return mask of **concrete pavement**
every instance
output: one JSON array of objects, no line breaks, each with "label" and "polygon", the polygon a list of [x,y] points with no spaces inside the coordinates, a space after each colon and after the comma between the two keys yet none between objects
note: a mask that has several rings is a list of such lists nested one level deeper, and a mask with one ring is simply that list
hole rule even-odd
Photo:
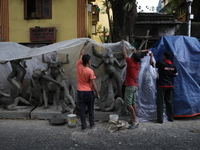
[{"label": "concrete pavement", "polygon": [[68,150],[91,150],[120,150],[124,149],[137,150],[144,150],[148,149],[157,150],[199,150],[200,144],[200,116],[188,118],[176,118],[174,122],[166,122],[162,124],[159,124],[151,122],[141,122],[138,128],[132,130],[128,129],[121,130],[111,133],[108,130],[109,123],[104,120],[97,120],[95,129],[89,129],[85,132],[81,131],[80,121],[81,120],[77,119],[76,127],[70,127],[66,124],[57,126],[50,124],[48,120],[44,120],[16,119],[0,119],[0,149],[3,150]]}]

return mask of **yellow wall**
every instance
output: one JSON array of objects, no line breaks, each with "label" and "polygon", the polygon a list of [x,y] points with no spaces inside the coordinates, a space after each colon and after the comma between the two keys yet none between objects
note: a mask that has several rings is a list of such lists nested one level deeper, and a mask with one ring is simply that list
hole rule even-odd
[{"label": "yellow wall", "polygon": [[70,39],[77,38],[77,0],[52,0],[52,19],[40,19],[24,20],[24,1],[22,0],[9,0],[9,22],[10,40],[8,41],[20,43],[26,42],[30,42],[30,38],[29,29],[30,28],[37,26],[44,27],[55,27],[57,31],[56,34],[56,42],[60,42],[61,41]]},{"label": "yellow wall", "polygon": [[[104,26],[109,29],[108,17],[107,14],[102,14],[100,10],[99,17],[99,21],[97,25],[102,25],[102,28]],[[97,1],[92,4],[97,5],[98,5],[101,10],[103,7],[102,3],[103,5],[102,0],[95,0]]]},{"label": "yellow wall", "polygon": [[[99,21],[96,26],[97,29],[99,25],[102,25],[102,29],[101,29],[103,32],[103,27],[106,26],[104,27],[108,29],[108,32],[110,30],[109,27],[108,17],[107,14],[102,14],[100,10],[99,17]],[[99,37],[99,35],[102,35],[102,33],[99,34],[98,32],[96,35],[92,35],[92,39],[100,43],[102,43]],[[101,10],[103,8],[102,1],[103,0],[95,0],[97,1],[93,2],[93,5],[98,5]]]}]

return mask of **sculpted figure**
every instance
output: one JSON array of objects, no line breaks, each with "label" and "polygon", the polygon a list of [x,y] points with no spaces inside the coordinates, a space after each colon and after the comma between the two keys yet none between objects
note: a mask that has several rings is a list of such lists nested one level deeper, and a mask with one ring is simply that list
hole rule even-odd
[{"label": "sculpted figure", "polygon": [[[40,88],[41,93],[40,98],[39,105],[42,105],[44,100],[44,108],[48,108],[48,98],[47,93],[49,89],[48,90],[48,86],[51,86],[52,84],[50,83],[56,83],[52,86],[56,86],[55,87],[60,89],[60,88],[62,85],[62,83],[57,81],[58,80],[53,79],[52,77],[45,74],[45,72],[39,69],[38,69],[34,71],[32,76],[33,80],[31,83],[32,88],[34,84],[33,81],[34,81],[37,86],[38,84],[38,88]],[[29,96],[32,97],[32,96],[33,95]]]},{"label": "sculpted figure", "polygon": [[113,85],[113,82],[109,82],[109,80],[113,81],[114,79],[116,86],[117,84],[117,90],[118,96],[122,98],[122,85],[120,76],[120,72],[117,69],[117,68],[122,69],[125,67],[125,63],[124,65],[120,65],[118,61],[114,56],[113,58],[113,54],[111,49],[107,47],[105,49],[106,54],[104,55],[101,54],[96,51],[93,46],[92,51],[93,55],[99,58],[100,58],[100,62],[97,64],[92,64],[92,67],[97,68],[101,65],[104,64],[105,72],[104,76],[102,78],[101,85],[100,96],[101,100],[99,101],[106,100],[107,100],[107,97],[104,96],[108,94],[108,92],[112,92],[114,91],[109,91],[107,90],[109,86],[108,84],[106,89],[106,81],[109,84]]},{"label": "sculpted figure", "polygon": [[[44,55],[42,55],[42,61],[45,63],[47,63],[47,69],[44,71],[48,71],[50,68],[50,76],[59,83],[63,82],[62,81],[62,73],[64,73],[63,64],[67,64],[69,63],[68,54],[66,56],[66,60],[65,62],[61,62],[57,60],[57,52],[53,52],[53,54],[50,61],[46,61],[44,57]],[[58,86],[56,86],[56,94],[54,102],[54,105],[57,106],[59,105],[60,93],[60,87]]]},{"label": "sculpted figure", "polygon": [[121,97],[117,97],[115,100],[114,88],[113,90],[112,82],[113,81],[109,80],[110,84],[109,82],[108,93],[107,100],[104,100],[99,103],[99,109],[102,111],[114,111],[118,113],[123,114],[127,111],[126,110],[124,106],[124,102],[122,98]]},{"label": "sculpted figure", "polygon": [[[63,78],[62,83],[61,81],[62,85],[62,86],[60,90],[60,100],[62,107],[62,113],[68,113],[72,114],[74,111],[76,106],[74,101],[73,97],[75,97],[75,92],[73,88],[69,83],[67,79]],[[48,90],[50,90],[50,92],[56,92],[56,88],[55,83],[52,82],[48,84]],[[72,96],[70,95],[70,89],[72,93]]]},{"label": "sculpted figure", "polygon": [[[17,95],[19,95],[22,91],[22,85],[26,72],[25,68],[27,68],[25,59],[18,59],[14,60],[11,60],[10,62],[12,70],[12,72],[8,75],[7,80],[11,82],[11,83],[17,87]],[[5,62],[0,62],[1,64],[5,64],[9,61],[3,61]],[[29,59],[31,58],[26,58]]]},{"label": "sculpted figure", "polygon": [[21,97],[13,96],[11,94],[10,90],[6,90],[3,86],[1,82],[0,87],[0,106],[1,104],[3,108],[6,109],[11,110],[15,110],[17,105],[18,105],[19,102],[21,102],[27,105],[30,105],[30,102]]},{"label": "sculpted figure", "polygon": [[[63,99],[61,100],[62,102],[62,113],[66,112],[70,112],[68,113],[73,114],[74,111],[76,106],[74,101],[71,95],[70,94],[70,90],[69,92],[70,87],[68,87],[71,85],[69,85],[67,80],[62,80],[63,90]],[[75,98],[75,92],[72,86],[71,89],[72,87],[72,92],[74,95]]]}]

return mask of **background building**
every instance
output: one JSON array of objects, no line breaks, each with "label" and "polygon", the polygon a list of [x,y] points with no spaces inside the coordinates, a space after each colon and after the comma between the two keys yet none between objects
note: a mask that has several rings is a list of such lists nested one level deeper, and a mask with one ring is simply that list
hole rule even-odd
[{"label": "background building", "polygon": [[92,32],[92,17],[88,6],[91,2],[95,2],[95,0],[39,0],[0,0],[0,37],[1,41],[8,41],[20,43],[26,45],[33,46],[40,46],[45,44],[49,44],[66,40],[77,38],[86,37],[90,37]]},{"label": "background building", "polygon": [[189,18],[191,21],[191,36],[200,39],[200,5],[200,1],[198,0],[192,0],[191,7],[191,12],[192,16],[190,19],[188,14],[188,4],[187,0],[175,0],[171,1],[167,0],[160,0],[161,8],[159,12],[160,13],[165,14],[170,13],[174,15],[177,19],[178,21],[186,23],[182,25],[182,26],[176,34],[179,35],[188,35],[187,33],[188,29],[188,25],[187,23]]}]

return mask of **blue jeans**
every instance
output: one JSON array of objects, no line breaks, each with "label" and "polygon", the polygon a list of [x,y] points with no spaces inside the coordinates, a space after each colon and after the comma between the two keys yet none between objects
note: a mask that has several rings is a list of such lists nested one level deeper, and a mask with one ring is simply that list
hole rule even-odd
[{"label": "blue jeans", "polygon": [[89,116],[89,120],[90,126],[91,128],[94,124],[94,92],[92,91],[78,91],[78,98],[80,113],[80,117],[82,125],[81,125],[83,130],[87,128],[86,119],[85,115],[86,107],[88,108]]}]

